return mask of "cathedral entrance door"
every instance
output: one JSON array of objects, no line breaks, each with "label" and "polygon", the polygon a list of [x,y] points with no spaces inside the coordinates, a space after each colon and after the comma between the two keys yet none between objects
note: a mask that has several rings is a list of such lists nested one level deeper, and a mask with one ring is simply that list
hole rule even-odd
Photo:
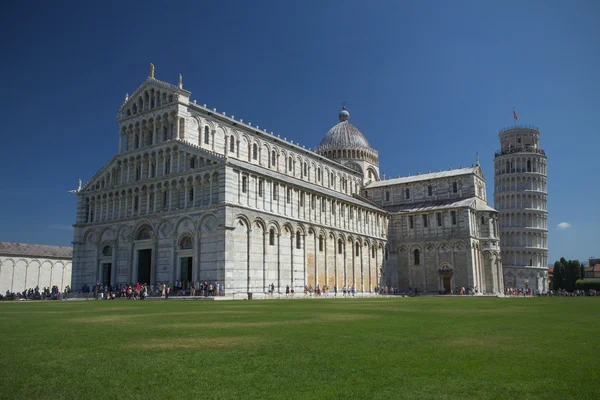
[{"label": "cathedral entrance door", "polygon": [[449,276],[444,276],[443,278],[443,282],[444,292],[446,293],[450,293],[451,291],[451,277]]},{"label": "cathedral entrance door", "polygon": [[452,281],[453,271],[450,267],[450,266],[446,264],[447,265],[442,265],[438,272],[440,277],[444,292],[445,293],[451,293],[452,291]]},{"label": "cathedral entrance door", "polygon": [[152,250],[150,249],[138,250],[138,255],[137,282],[141,284],[145,283],[150,284],[151,280],[151,256]]},{"label": "cathedral entrance door", "polygon": [[112,264],[110,263],[103,263],[102,266],[102,281],[101,279],[102,284],[106,285],[112,283],[110,282],[111,278]]},{"label": "cathedral entrance door", "polygon": [[180,258],[180,280],[183,281],[188,281],[188,282],[192,281],[192,257],[184,257]]}]

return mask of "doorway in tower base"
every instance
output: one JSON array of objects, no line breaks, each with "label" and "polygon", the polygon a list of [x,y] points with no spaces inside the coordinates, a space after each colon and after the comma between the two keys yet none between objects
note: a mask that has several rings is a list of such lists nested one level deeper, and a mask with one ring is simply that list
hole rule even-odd
[{"label": "doorway in tower base", "polygon": [[443,290],[444,293],[452,293],[452,282],[453,270],[448,265],[444,265],[440,267],[438,272],[440,281],[440,290]]},{"label": "doorway in tower base", "polygon": [[101,282],[104,286],[105,285],[111,284],[111,280],[112,264],[110,263],[104,263],[102,264],[101,277]]},{"label": "doorway in tower base", "polygon": [[189,282],[193,281],[192,276],[192,257],[184,257],[180,258],[180,281],[185,282]]},{"label": "doorway in tower base", "polygon": [[144,283],[150,284],[151,280],[151,257],[152,249],[145,249],[143,250],[138,250],[138,255],[137,278],[136,282],[143,284]]}]

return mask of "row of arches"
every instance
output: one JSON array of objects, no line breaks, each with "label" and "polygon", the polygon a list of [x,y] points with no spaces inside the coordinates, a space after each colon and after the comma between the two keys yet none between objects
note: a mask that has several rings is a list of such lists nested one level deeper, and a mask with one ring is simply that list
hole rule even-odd
[{"label": "row of arches", "polygon": [[510,247],[518,247],[522,248],[527,247],[534,248],[547,249],[547,233],[537,232],[528,232],[505,230],[502,235],[502,242],[501,244],[503,249]]},{"label": "row of arches", "polygon": [[62,291],[66,286],[71,284],[71,260],[60,260],[29,258],[0,258],[0,293],[4,295],[7,290],[14,293],[37,287],[42,291],[45,286],[49,288],[56,286]]},{"label": "row of arches", "polygon": [[504,235],[504,231],[508,228],[531,228],[548,230],[548,220],[547,213],[543,211],[533,212],[510,212],[502,211],[499,215],[499,225],[502,230],[502,235]]},{"label": "row of arches", "polygon": [[511,191],[524,191],[526,190],[547,193],[547,178],[541,176],[537,177],[525,176],[523,177],[504,177],[495,179],[495,193],[499,193]]},{"label": "row of arches", "polygon": [[526,156],[518,156],[497,158],[495,161],[495,175],[501,175],[513,173],[537,173],[545,175],[546,173],[546,160],[545,156],[537,155],[528,155]]},{"label": "row of arches", "polygon": [[247,278],[233,281],[234,290],[238,292],[265,292],[269,284],[273,284],[278,292],[283,292],[288,287],[303,291],[304,286],[320,287],[329,286],[332,291],[336,285],[340,292],[342,287],[355,287],[357,292],[372,292],[379,283],[379,278],[384,262],[384,242],[361,236],[350,235],[331,230],[326,230],[303,224],[281,223],[277,221],[264,221],[260,218],[250,219],[245,214],[237,214],[234,224],[235,228],[231,234],[232,241],[230,245],[236,249],[234,263],[235,276]]},{"label": "row of arches", "polygon": [[359,205],[355,202],[347,202],[342,199],[326,195],[322,192],[308,190],[302,186],[291,185],[287,182],[265,179],[260,176],[238,171],[237,198],[239,204],[260,210],[264,210],[285,216],[307,221],[311,221],[341,229],[349,230],[379,237],[383,236],[386,231],[387,219],[384,213]]},{"label": "row of arches", "polygon": [[83,202],[84,209],[80,215],[80,222],[93,223],[132,217],[189,208],[212,205],[220,202],[220,187],[219,174],[216,170],[207,172],[155,183],[142,185],[130,188],[86,196]]},{"label": "row of arches", "polygon": [[495,193],[495,206],[498,210],[519,209],[530,209],[543,211],[547,211],[547,196],[545,195],[523,194],[505,193]]},{"label": "row of arches", "polygon": [[162,114],[150,116],[141,119],[122,123],[120,129],[120,135],[119,152],[127,152],[154,145],[163,142],[178,138],[183,138],[185,131],[185,118],[179,117],[175,110],[165,110]]},{"label": "row of arches", "polygon": [[502,249],[502,258],[505,266],[529,266],[543,268],[547,268],[548,264],[548,259],[547,250],[514,250]]},{"label": "row of arches", "polygon": [[95,190],[114,187],[118,185],[124,185],[132,182],[141,181],[183,172],[192,169],[197,169],[218,164],[212,157],[205,157],[201,155],[196,155],[181,149],[176,145],[167,145],[167,146],[140,153],[135,155],[123,156],[108,169],[101,174],[92,178],[91,182],[95,182],[90,189]]}]

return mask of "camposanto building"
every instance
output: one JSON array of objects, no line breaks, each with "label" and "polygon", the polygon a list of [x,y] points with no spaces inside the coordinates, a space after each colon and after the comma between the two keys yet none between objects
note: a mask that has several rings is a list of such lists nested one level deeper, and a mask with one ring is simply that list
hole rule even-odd
[{"label": "camposanto building", "polygon": [[78,200],[73,259],[73,288],[92,283],[207,281],[223,284],[227,295],[252,293],[255,297],[263,295],[273,283],[276,292],[284,292],[287,286],[301,292],[305,286],[354,287],[358,293],[373,293],[378,285],[399,287],[403,292],[413,288],[423,292],[453,291],[460,286],[476,287],[479,293],[500,293],[503,285],[497,233],[497,213],[485,203],[485,181],[479,166],[407,178],[380,181],[378,153],[356,127],[349,123],[350,113],[344,108],[338,115],[339,122],[330,129],[316,149],[311,150],[190,100],[191,93],[183,88],[181,80],[177,86],[155,79],[152,68],[150,76],[121,106],[117,115],[119,126],[119,151],[98,173],[77,191]]}]

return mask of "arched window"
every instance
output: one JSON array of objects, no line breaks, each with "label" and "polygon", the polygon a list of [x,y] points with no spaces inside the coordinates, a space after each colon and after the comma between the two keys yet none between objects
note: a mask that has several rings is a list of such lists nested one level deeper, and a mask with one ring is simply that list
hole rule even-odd
[{"label": "arched window", "polygon": [[320,236],[319,239],[319,251],[322,252],[324,247],[324,240],[322,236]]},{"label": "arched window", "polygon": [[188,236],[186,236],[182,238],[179,245],[180,249],[184,250],[187,249],[191,249],[193,248],[193,244],[192,239]]},{"label": "arched window", "polygon": [[338,254],[342,254],[343,252],[343,244],[341,239],[339,240],[338,241]]},{"label": "arched window", "polygon": [[387,190],[385,194],[386,200],[386,201],[390,201],[390,192],[388,191]]},{"label": "arched window", "polygon": [[360,253],[360,247],[358,241],[355,245],[355,256],[358,257],[359,257]]},{"label": "arched window", "polygon": [[209,131],[209,127],[207,126],[205,126],[204,133],[204,142],[205,144],[209,144],[210,142]]},{"label": "arched window", "polygon": [[297,231],[296,234],[296,247],[297,249],[301,249],[301,235],[299,231]]},{"label": "arched window", "polygon": [[453,193],[457,193],[458,191],[458,187],[457,182],[453,182]]},{"label": "arched window", "polygon": [[288,160],[288,170],[291,171],[293,170],[293,158],[290,156]]},{"label": "arched window", "polygon": [[194,169],[195,167],[195,157],[192,157],[190,163],[190,168]]},{"label": "arched window", "polygon": [[276,152],[273,150],[271,154],[271,164],[272,166],[276,166]]},{"label": "arched window", "polygon": [[428,185],[428,196],[432,196],[433,192],[433,190],[432,185]]},{"label": "arched window", "polygon": [[304,176],[307,176],[308,174],[308,167],[306,161],[303,166],[304,167],[303,170]]},{"label": "arched window", "polygon": [[230,137],[230,152],[234,152],[235,150],[235,138],[232,134]]},{"label": "arched window", "polygon": [[269,236],[269,245],[274,246],[275,244],[275,233],[274,229],[270,229]]},{"label": "arched window", "polygon": [[138,233],[136,237],[136,240],[146,240],[151,238],[150,231],[150,229],[148,228],[142,228]]},{"label": "arched window", "polygon": [[481,216],[481,225],[483,226],[485,224],[485,220],[484,216]]},{"label": "arched window", "polygon": [[375,258],[375,246],[372,246],[372,253],[371,257],[374,258]]},{"label": "arched window", "polygon": [[188,200],[189,202],[193,202],[193,188],[190,188],[188,192]]},{"label": "arched window", "polygon": [[527,172],[531,172],[531,161],[529,160],[527,160]]},{"label": "arched window", "polygon": [[134,142],[134,147],[135,149],[139,148],[139,135],[135,135]]},{"label": "arched window", "polygon": [[317,179],[320,183],[321,179],[321,170],[319,167],[317,170]]},{"label": "arched window", "polygon": [[408,199],[410,198],[410,190],[411,189],[407,188],[405,190],[405,198]]},{"label": "arched window", "polygon": [[102,251],[102,255],[105,257],[112,256],[112,250],[111,246],[105,245]]},{"label": "arched window", "polygon": [[415,249],[413,253],[414,259],[414,265],[420,265],[420,251],[417,249]]},{"label": "arched window", "polygon": [[253,144],[252,149],[252,158],[255,160],[259,159],[258,158],[258,149],[257,144]]}]

